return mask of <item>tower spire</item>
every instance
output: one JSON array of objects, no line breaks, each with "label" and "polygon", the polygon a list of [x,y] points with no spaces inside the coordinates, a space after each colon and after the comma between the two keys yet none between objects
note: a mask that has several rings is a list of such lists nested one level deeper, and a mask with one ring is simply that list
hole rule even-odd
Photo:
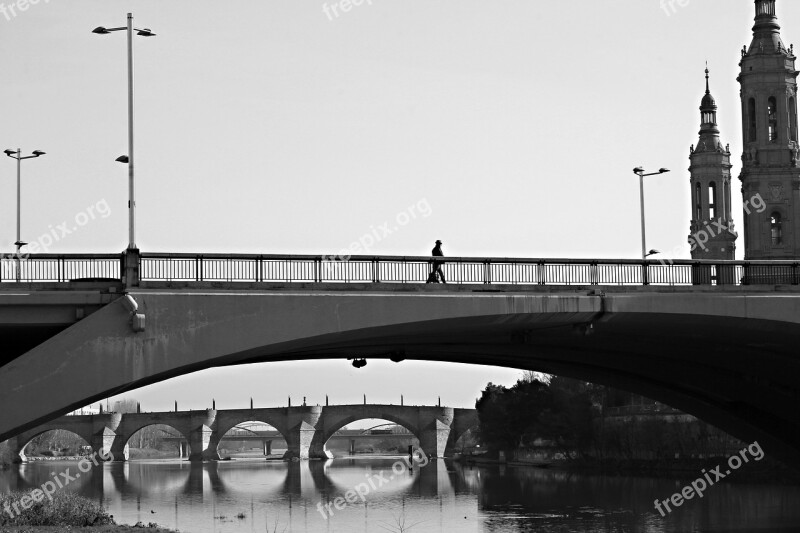
[{"label": "tower spire", "polygon": [[767,54],[778,54],[790,55],[788,50],[785,46],[781,39],[780,32],[780,26],[777,21],[775,0],[755,0],[755,23],[753,27],[753,39],[746,55]]},{"label": "tower spire", "polygon": [[706,61],[705,75],[706,83],[706,92],[702,99],[700,108],[701,116],[700,145],[704,144],[716,148],[719,144],[719,131],[717,125],[717,105],[710,91],[710,72]]},{"label": "tower spire", "polygon": [[[692,212],[689,240],[693,259],[733,260],[735,256],[735,242],[737,238],[731,214],[731,169],[729,148],[722,145],[717,124],[717,106],[710,90],[710,72],[706,61],[705,76],[705,84],[706,90],[701,102],[701,126],[697,147],[692,147],[690,157]],[[712,226],[718,229],[709,231]]]}]

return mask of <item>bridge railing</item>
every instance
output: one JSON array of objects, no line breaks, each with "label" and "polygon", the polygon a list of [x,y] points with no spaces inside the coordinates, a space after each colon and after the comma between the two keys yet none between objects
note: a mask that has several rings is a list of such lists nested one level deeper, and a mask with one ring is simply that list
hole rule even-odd
[{"label": "bridge railing", "polygon": [[[649,285],[676,286],[707,285],[800,284],[800,263],[784,261],[743,262],[611,260],[495,258],[473,258],[447,257],[442,267],[447,283],[462,284],[571,285],[609,285],[626,286]],[[163,254],[143,253],[140,260],[140,278],[145,281],[358,283],[425,283],[432,269],[432,258],[425,256],[352,256],[346,260],[325,256],[281,255]]]},{"label": "bridge railing", "polygon": [[[770,261],[724,262],[683,260],[669,261],[497,258],[473,258],[447,257],[442,267],[447,283],[476,285],[485,284],[576,286],[613,286],[770,285],[800,285],[800,263],[788,261]],[[403,283],[410,284],[426,283],[432,269],[432,258],[427,256],[353,256],[344,260],[329,256],[283,255],[143,253],[139,256],[139,279],[144,281],[199,282]],[[122,280],[125,261],[125,254],[38,254],[22,257],[0,256],[0,282],[58,282]]]},{"label": "bridge railing", "polygon": [[122,275],[123,259],[123,254],[37,254],[35,255],[0,255],[0,282],[65,282],[85,280],[120,280]]}]

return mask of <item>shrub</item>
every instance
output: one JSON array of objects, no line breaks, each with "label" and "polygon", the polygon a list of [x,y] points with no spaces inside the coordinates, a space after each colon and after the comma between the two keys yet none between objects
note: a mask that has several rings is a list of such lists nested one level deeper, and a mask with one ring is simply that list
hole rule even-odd
[{"label": "shrub", "polygon": [[[111,525],[115,524],[113,518],[99,503],[84,497],[66,491],[62,491],[53,495],[52,501],[44,496],[39,502],[33,501],[32,492],[16,492],[0,495],[0,526],[73,526],[77,527]],[[26,509],[21,504],[24,496],[30,508]]]}]

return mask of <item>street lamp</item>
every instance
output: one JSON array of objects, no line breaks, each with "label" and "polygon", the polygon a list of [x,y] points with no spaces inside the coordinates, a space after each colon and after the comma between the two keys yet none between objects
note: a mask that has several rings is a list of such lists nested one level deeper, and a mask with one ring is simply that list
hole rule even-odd
[{"label": "street lamp", "polygon": [[155,36],[150,29],[138,29],[133,27],[133,13],[127,13],[127,26],[114,28],[97,27],[92,32],[96,34],[104,35],[117,31],[127,31],[128,85],[128,134],[129,148],[127,157],[122,156],[116,161],[128,163],[129,172],[129,240],[128,249],[136,249],[135,238],[135,193],[134,170],[134,90],[133,67],[133,32],[136,31],[138,36],[149,37]]},{"label": "street lamp", "polygon": [[45,152],[38,150],[33,150],[32,155],[24,156],[21,155],[21,149],[18,148],[17,150],[7,149],[3,151],[7,156],[17,160],[17,210],[16,233],[16,240],[15,244],[18,257],[21,247],[28,243],[21,241],[21,161],[27,159],[37,158],[43,155],[46,155]]},{"label": "street lamp", "polygon": [[660,168],[658,172],[650,173],[645,173],[645,170],[641,167],[637,167],[632,171],[639,176],[640,186],[640,202],[641,220],[642,260],[646,260],[649,255],[653,255],[652,252],[659,253],[654,250],[648,254],[646,246],[645,219],[644,188],[643,190],[643,178],[646,177],[670,172],[671,171],[665,168]]}]

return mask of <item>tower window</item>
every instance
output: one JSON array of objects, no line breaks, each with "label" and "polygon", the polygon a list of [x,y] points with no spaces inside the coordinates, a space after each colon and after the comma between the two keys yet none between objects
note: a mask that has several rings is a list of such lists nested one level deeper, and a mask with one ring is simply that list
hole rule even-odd
[{"label": "tower window", "polygon": [[769,127],[768,131],[769,137],[769,142],[774,143],[778,141],[778,131],[777,108],[777,102],[775,97],[770,97],[768,101],[768,119]]},{"label": "tower window", "polygon": [[789,101],[790,127],[791,139],[796,142],[798,141],[798,133],[797,114],[796,101],[794,97],[791,97]]},{"label": "tower window", "polygon": [[756,114],[756,104],[754,98],[750,98],[748,102],[748,141],[753,142],[757,141]]},{"label": "tower window", "polygon": [[697,182],[695,190],[695,195],[696,213],[695,218],[698,222],[702,220],[702,210],[701,189],[701,185]]},{"label": "tower window", "polygon": [[756,15],[766,15],[775,16],[775,0],[761,0],[757,3],[756,10]]},{"label": "tower window", "polygon": [[717,188],[715,182],[711,182],[709,185],[709,220],[716,220],[717,194]]},{"label": "tower window", "polygon": [[781,214],[777,212],[773,212],[770,217],[771,237],[773,246],[778,246],[782,245],[782,219]]},{"label": "tower window", "polygon": [[723,184],[723,194],[722,198],[723,204],[722,218],[726,220],[730,220],[730,195],[727,180]]}]

